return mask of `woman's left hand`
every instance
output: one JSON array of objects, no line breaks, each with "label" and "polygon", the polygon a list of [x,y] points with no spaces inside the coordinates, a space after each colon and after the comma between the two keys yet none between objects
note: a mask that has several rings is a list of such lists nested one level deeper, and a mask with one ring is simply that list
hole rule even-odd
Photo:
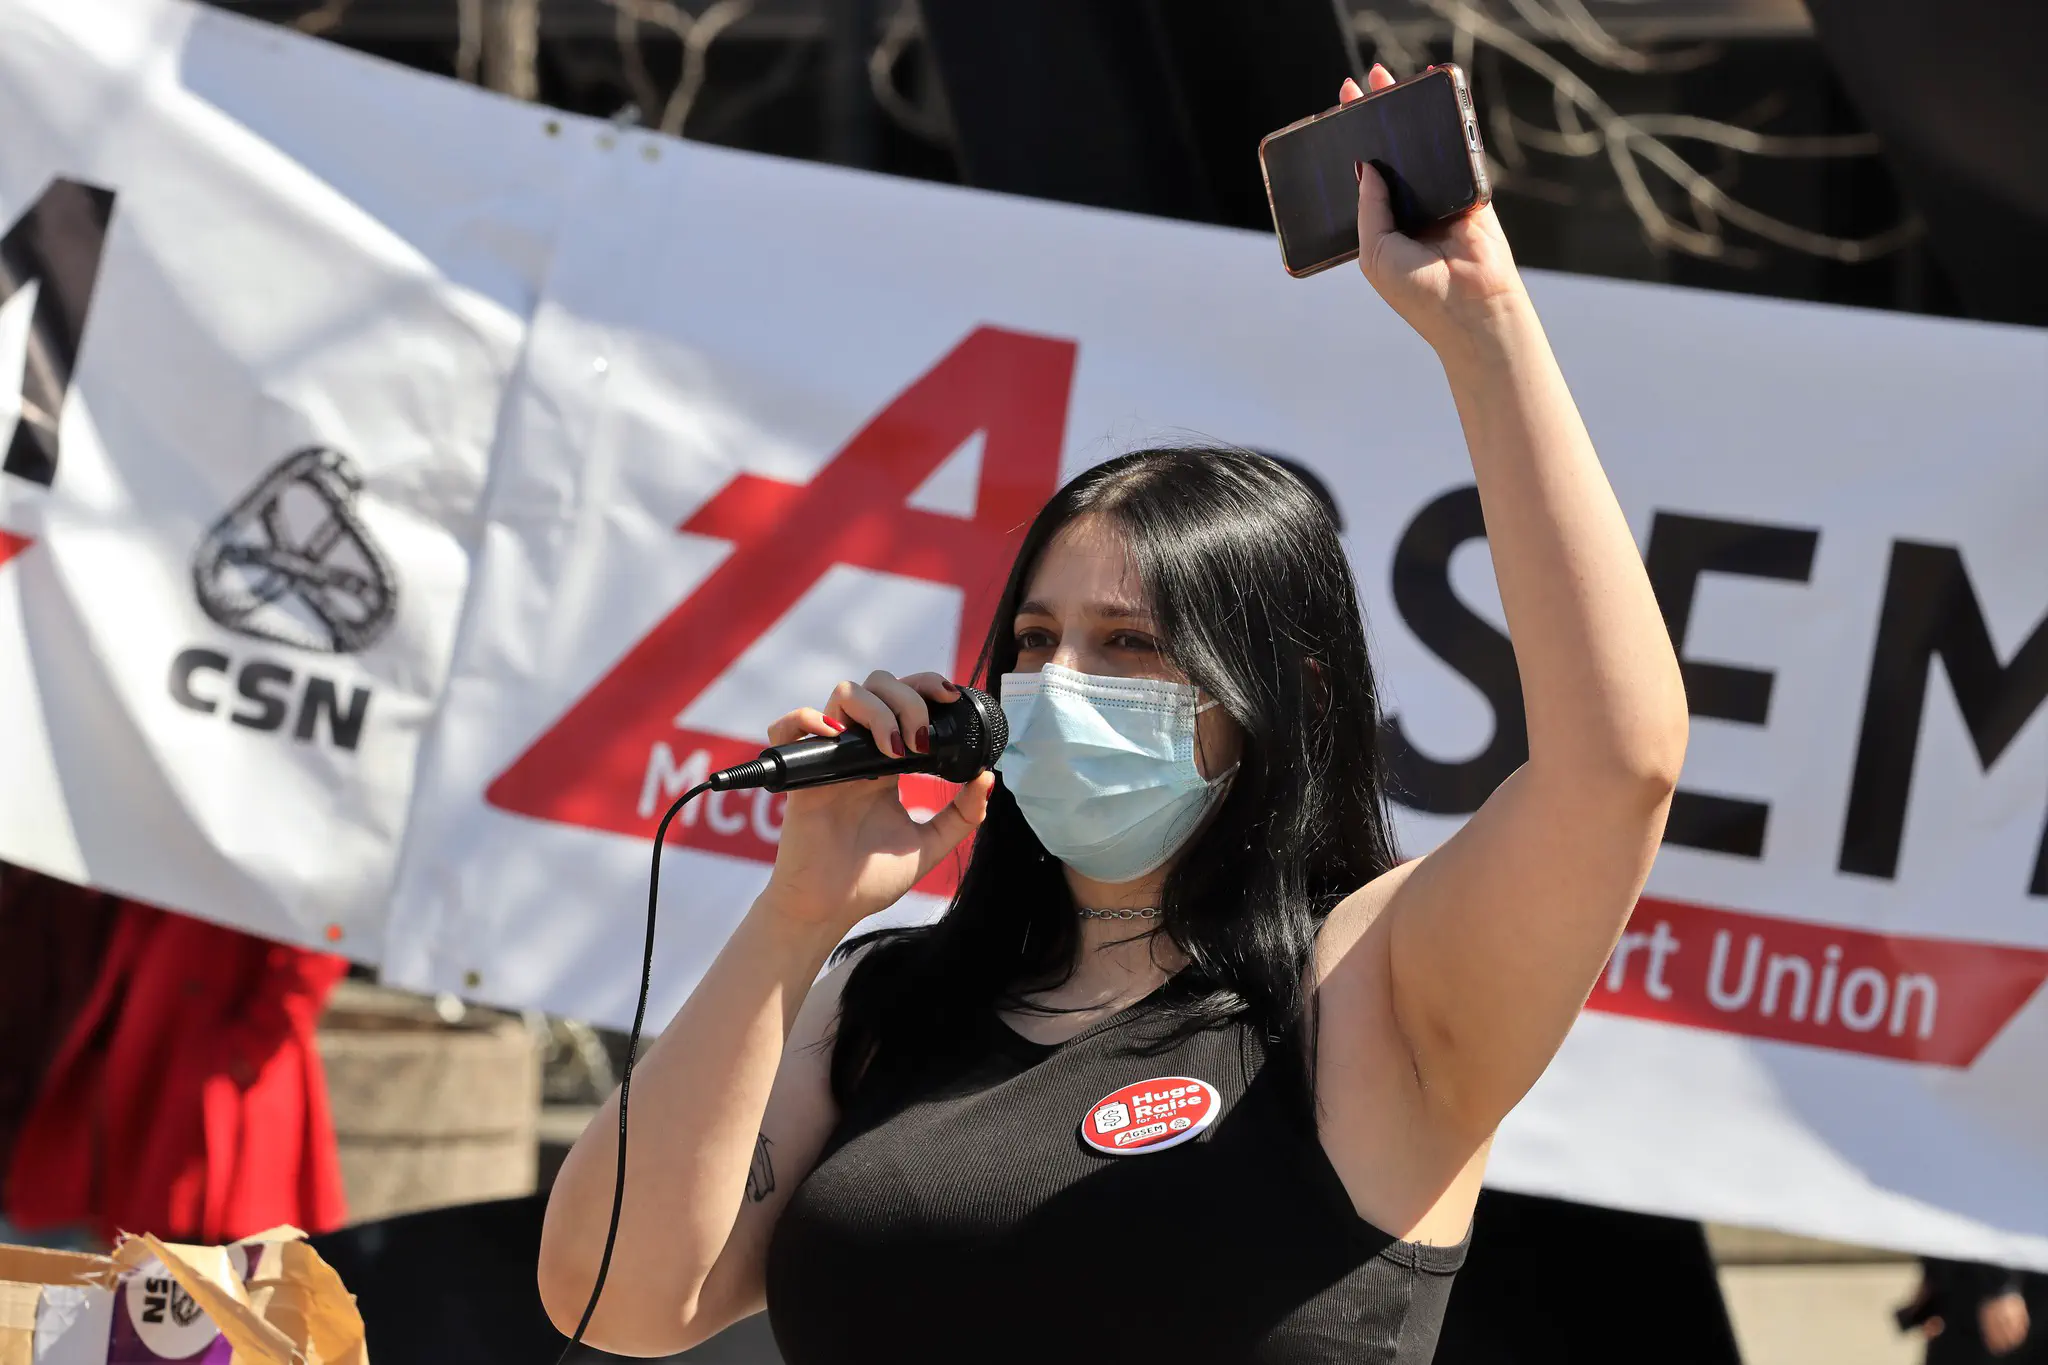
[{"label": "woman's left hand", "polygon": [[[1361,270],[1382,298],[1439,352],[1525,298],[1522,282],[1491,203],[1425,230],[1418,238],[1395,231],[1387,185],[1369,163],[1362,168],[1358,212]],[[1393,76],[1376,63],[1368,76],[1375,93],[1396,83]],[[1344,104],[1366,97],[1355,81],[1346,78],[1339,93]]]}]

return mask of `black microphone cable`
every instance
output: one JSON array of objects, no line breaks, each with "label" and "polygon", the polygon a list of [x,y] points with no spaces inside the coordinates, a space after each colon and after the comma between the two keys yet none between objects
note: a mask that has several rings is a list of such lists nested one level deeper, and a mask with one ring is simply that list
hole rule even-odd
[{"label": "black microphone cable", "polygon": [[606,1240],[592,1292],[577,1327],[555,1365],[570,1365],[598,1305],[615,1249],[626,1181],[629,1088],[651,989],[661,859],[670,823],[689,802],[708,791],[764,787],[774,791],[909,771],[931,772],[949,781],[965,782],[992,765],[1007,743],[1008,726],[999,705],[985,691],[956,685],[957,700],[939,705],[933,713],[934,755],[881,755],[865,732],[857,732],[862,747],[852,752],[844,741],[856,737],[853,732],[823,744],[801,741],[765,750],[759,758],[720,771],[679,797],[662,816],[653,839],[641,982],[620,1084],[619,1140],[615,1187]]},{"label": "black microphone cable", "polygon": [[641,982],[620,1083],[618,1147],[615,1187],[606,1240],[591,1295],[577,1327],[555,1365],[569,1365],[578,1349],[598,1305],[615,1249],[626,1182],[627,1166],[628,1110],[630,1084],[650,993],[655,943],[659,873],[667,829],[686,804],[713,788],[708,780],[687,791],[670,806],[659,823],[653,841]]}]

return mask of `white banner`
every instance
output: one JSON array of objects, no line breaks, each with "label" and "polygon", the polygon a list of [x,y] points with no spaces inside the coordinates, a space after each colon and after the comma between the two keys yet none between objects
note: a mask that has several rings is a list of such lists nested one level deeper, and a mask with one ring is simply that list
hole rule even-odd
[{"label": "white banner", "polygon": [[0,5],[0,435],[14,429],[0,482],[0,744],[0,856],[270,935],[379,958],[419,737],[439,701],[478,529],[474,521],[503,388],[518,353],[545,244],[523,211],[562,184],[542,144],[522,159],[500,156],[507,112],[449,83],[421,80],[195,6],[70,1]]},{"label": "white banner", "polygon": [[[0,856],[294,941],[337,945],[401,983],[620,1023],[631,1010],[653,821],[693,775],[753,754],[767,719],[873,667],[963,669],[975,652],[1019,526],[1063,477],[1124,448],[1185,439],[1234,441],[1297,462],[1330,491],[1359,574],[1395,729],[1407,851],[1433,846],[1520,760],[1520,706],[1457,422],[1434,358],[1349,272],[1290,282],[1268,238],[954,190],[691,146],[504,102],[172,1],[0,0],[0,406],[24,353],[23,410],[0,493],[0,714],[6,715]],[[1502,1130],[1491,1178],[1509,1189],[2048,1268],[2048,567],[2037,529],[2048,500],[2048,333],[1543,275],[1531,286],[1640,541],[1684,658],[1696,719],[1684,787],[1649,894],[1560,1059]],[[655,1019],[677,1006],[767,874],[780,803],[734,794],[689,811],[666,859]]]}]

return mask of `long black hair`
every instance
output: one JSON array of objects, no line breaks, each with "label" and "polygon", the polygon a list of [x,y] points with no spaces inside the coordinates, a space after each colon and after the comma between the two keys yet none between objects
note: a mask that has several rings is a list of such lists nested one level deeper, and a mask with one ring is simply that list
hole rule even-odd
[{"label": "long black hair", "polygon": [[[1318,930],[1336,903],[1396,863],[1378,744],[1379,707],[1356,586],[1329,508],[1295,475],[1269,457],[1234,449],[1172,448],[1127,453],[1080,473],[1049,500],[1027,531],[995,613],[976,673],[992,691],[1016,664],[1013,620],[1046,546],[1081,517],[1100,517],[1119,531],[1130,551],[1167,658],[1235,720],[1245,736],[1240,765],[1220,809],[1176,859],[1166,880],[1158,925],[1189,958],[1171,1002],[1179,1031],[1241,1018],[1271,1037],[1299,1037],[1306,1008],[1304,980]],[[1080,939],[1075,903],[1060,871],[999,782],[951,905],[934,925],[866,934],[840,951],[865,951],[843,987],[832,1065],[833,1094],[847,1105],[874,1063],[895,1074],[972,1031],[977,1014],[1016,1003],[1017,992],[1063,982],[1074,970]]]}]

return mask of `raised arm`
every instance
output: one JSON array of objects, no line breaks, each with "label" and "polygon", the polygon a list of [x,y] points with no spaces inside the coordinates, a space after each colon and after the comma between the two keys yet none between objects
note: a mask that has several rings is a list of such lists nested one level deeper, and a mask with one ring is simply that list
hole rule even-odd
[{"label": "raised arm", "polygon": [[1383,184],[1368,170],[1360,194],[1361,266],[1378,292],[1433,346],[1441,359],[1466,436],[1525,700],[1530,757],[1440,849],[1362,891],[1354,918],[1382,918],[1385,982],[1395,1025],[1411,1053],[1428,1111],[1460,1137],[1482,1143],[1554,1056],[1612,949],[1651,867],[1685,751],[1688,719],[1678,668],[1643,563],[1489,206],[1417,241],[1393,232]]},{"label": "raised arm", "polygon": [[[651,1357],[681,1351],[765,1306],[765,1258],[776,1220],[821,1150],[837,1117],[829,1089],[829,1047],[845,967],[812,985],[834,946],[856,922],[896,901],[984,816],[991,779],[984,774],[928,824],[911,821],[890,782],[858,782],[791,794],[774,875],[677,1016],[633,1070],[625,1196],[608,1279],[585,1341],[610,1352]],[[565,1335],[573,1332],[583,1313],[602,1255],[616,1182],[618,1116],[615,1092],[572,1147],[549,1196],[538,1269],[540,1295],[550,1318]],[[843,684],[827,713],[801,710],[776,723],[770,743],[839,732],[849,720],[879,736],[916,734],[927,719],[920,691],[950,701],[950,686],[934,675],[903,681],[876,673],[865,687]]]}]

